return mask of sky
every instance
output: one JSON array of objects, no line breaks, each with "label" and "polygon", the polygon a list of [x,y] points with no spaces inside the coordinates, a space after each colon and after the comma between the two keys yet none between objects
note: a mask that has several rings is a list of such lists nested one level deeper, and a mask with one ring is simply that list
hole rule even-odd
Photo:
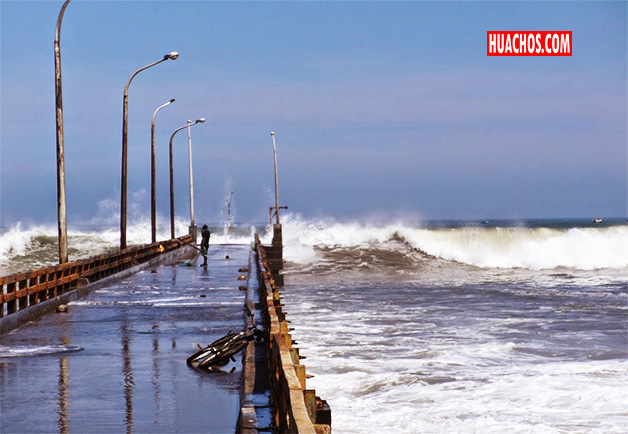
[{"label": "sky", "polygon": [[[274,204],[272,130],[276,135],[279,171],[279,202],[306,218],[328,217],[342,220],[379,218],[448,219],[626,217],[628,208],[627,81],[627,3],[623,1],[534,1],[528,2],[450,1],[114,1],[72,0],[63,18],[61,41],[68,225],[72,227],[100,215],[115,215],[120,201],[123,90],[135,70],[161,59],[166,52],[177,51],[180,56],[137,74],[129,88],[128,185],[130,220],[150,215],[150,122],[155,109],[173,97],[177,102],[161,110],[156,118],[157,206],[159,215],[168,217],[168,144],[171,134],[189,120],[205,117],[207,122],[191,127],[196,222],[223,221],[229,192],[234,191],[233,209],[238,223],[268,221],[268,207]],[[0,1],[0,224],[56,222],[56,159],[53,32],[63,1]],[[490,30],[573,31],[572,57],[487,57],[486,32]],[[184,129],[173,138],[176,216],[189,216],[187,133]]]}]

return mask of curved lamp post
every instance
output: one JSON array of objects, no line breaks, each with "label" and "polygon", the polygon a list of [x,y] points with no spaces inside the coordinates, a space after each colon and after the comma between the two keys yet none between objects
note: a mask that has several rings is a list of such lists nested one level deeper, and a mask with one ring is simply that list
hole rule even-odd
[{"label": "curved lamp post", "polygon": [[56,115],[56,132],[57,154],[57,189],[58,211],[58,231],[59,263],[64,263],[68,262],[67,223],[65,183],[64,150],[64,142],[63,119],[62,96],[61,57],[60,56],[60,34],[62,21],[65,11],[71,0],[66,0],[60,11],[56,25],[54,46],[55,60],[55,93]]},{"label": "curved lamp post", "polygon": [[153,114],[151,126],[151,229],[152,243],[156,243],[156,196],[155,151],[155,119],[159,110],[175,102],[175,99],[171,99],[166,103],[158,107]]},{"label": "curved lamp post", "polygon": [[189,120],[187,124],[176,129],[170,137],[169,148],[170,178],[170,206],[171,228],[171,238],[175,239],[174,201],[174,192],[173,169],[173,156],[172,149],[173,139],[176,133],[183,129],[188,128],[189,165],[190,183],[190,207],[191,219],[190,230],[194,225],[193,193],[192,155],[191,150],[191,137],[189,128],[193,125],[205,122],[205,118],[200,118],[193,122]]},{"label": "curved lamp post", "polygon": [[122,158],[122,170],[121,193],[120,227],[121,231],[120,248],[122,250],[126,248],[126,225],[127,203],[127,136],[128,102],[128,89],[131,82],[138,73],[169,59],[176,60],[179,55],[177,52],[171,52],[163,56],[161,60],[157,61],[139,69],[131,76],[126,84],[124,91],[123,104]]}]

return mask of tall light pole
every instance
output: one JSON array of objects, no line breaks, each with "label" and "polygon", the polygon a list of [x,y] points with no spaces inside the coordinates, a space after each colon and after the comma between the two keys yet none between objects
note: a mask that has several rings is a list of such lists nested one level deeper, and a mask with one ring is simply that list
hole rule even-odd
[{"label": "tall light pole", "polygon": [[[194,210],[193,187],[193,172],[192,157],[191,134],[191,129],[192,121],[188,119],[187,124],[188,139],[189,161],[189,173],[190,205],[190,226],[189,231],[194,237],[196,243],[196,231],[194,217]],[[206,119],[201,118],[203,123]]]},{"label": "tall light pole", "polygon": [[175,99],[171,99],[166,103],[158,107],[153,114],[151,125],[151,237],[152,243],[156,243],[156,184],[155,145],[155,119],[159,110],[175,102]]},{"label": "tall light pole", "polygon": [[[205,122],[205,118],[200,118],[193,122],[189,121],[187,124],[176,129],[171,136],[169,144],[170,182],[170,206],[171,228],[171,238],[174,239],[175,237],[174,202],[174,191],[173,168],[173,154],[172,149],[173,139],[176,133],[195,124]],[[193,198],[192,194],[193,186],[192,169],[191,146],[191,138],[189,138],[190,176],[190,190],[191,194],[190,198],[191,202],[191,229],[194,224],[193,219]]]},{"label": "tall light pole", "polygon": [[122,158],[122,169],[121,192],[120,228],[121,231],[120,246],[121,251],[126,248],[126,228],[127,206],[127,134],[128,112],[128,89],[131,82],[138,73],[169,59],[176,60],[179,55],[177,52],[171,52],[163,56],[161,60],[157,61],[139,69],[131,76],[126,84],[124,91],[123,104]]},{"label": "tall light pole", "polygon": [[71,0],[66,0],[59,13],[56,25],[54,45],[55,79],[56,130],[57,158],[57,189],[58,211],[58,231],[59,263],[64,263],[68,262],[67,221],[66,203],[65,180],[64,145],[63,117],[62,96],[62,82],[61,69],[60,46],[60,34],[62,21],[65,11]]},{"label": "tall light pole", "polygon": [[275,138],[275,132],[270,132],[273,141],[274,163],[274,167],[275,189],[275,206],[276,224],[280,224],[279,217],[279,212],[278,189],[278,185],[277,162],[277,156]]}]

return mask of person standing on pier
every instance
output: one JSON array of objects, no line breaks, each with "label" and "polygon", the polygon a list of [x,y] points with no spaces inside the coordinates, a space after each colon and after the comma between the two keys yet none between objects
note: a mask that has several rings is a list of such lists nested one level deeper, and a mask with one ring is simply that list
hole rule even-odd
[{"label": "person standing on pier", "polygon": [[201,248],[201,252],[203,256],[204,260],[203,264],[200,265],[207,268],[207,257],[208,251],[209,241],[211,234],[209,230],[207,224],[203,225],[201,235],[202,235]]}]

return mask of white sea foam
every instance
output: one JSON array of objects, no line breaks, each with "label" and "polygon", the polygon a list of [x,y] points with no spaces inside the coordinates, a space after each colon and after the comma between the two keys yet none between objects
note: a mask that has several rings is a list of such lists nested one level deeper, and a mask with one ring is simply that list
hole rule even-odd
[{"label": "white sea foam", "polygon": [[[621,433],[626,419],[626,412],[622,404],[628,398],[628,394],[617,386],[617,382],[626,384],[626,363],[617,361],[598,363],[596,369],[606,371],[608,379],[589,374],[589,364],[574,362],[538,365],[519,362],[514,366],[484,368],[468,358],[466,366],[460,363],[455,376],[438,374],[438,367],[447,365],[418,366],[409,359],[400,360],[405,364],[405,371],[390,365],[391,359],[383,355],[380,363],[365,359],[354,359],[346,372],[328,372],[320,367],[331,363],[326,349],[303,348],[302,353],[308,356],[308,370],[316,375],[309,384],[321,395],[329,400],[334,413],[334,430],[345,433],[378,433],[383,431],[401,433],[424,432],[428,433],[507,432],[560,432],[561,428],[567,431],[605,433]],[[342,359],[334,358],[332,364],[342,363]]]},{"label": "white sea foam", "polygon": [[[18,222],[6,230],[0,233],[0,275],[6,275],[16,272],[52,265],[58,263],[58,229],[52,225],[42,225],[28,226]],[[119,226],[112,226],[108,219],[96,219],[84,224],[82,228],[76,228],[70,227],[68,231],[68,251],[70,261],[82,259],[118,250],[120,239]],[[209,243],[213,245],[225,243],[247,245],[252,242],[256,227],[248,226],[235,228],[232,234],[220,231],[214,231]],[[130,219],[127,228],[127,242],[128,246],[147,244],[151,243],[151,223],[149,218]],[[170,238],[170,222],[158,216],[157,233],[156,240],[166,240]],[[189,232],[189,221],[177,217],[175,221],[175,235],[180,236]]]},{"label": "white sea foam", "polygon": [[19,346],[6,347],[0,346],[0,358],[29,357],[41,356],[57,354],[61,354],[82,351],[83,347],[73,346],[53,345],[37,346],[35,345],[31,346],[21,345]]},{"label": "white sea foam", "polygon": [[513,227],[497,228],[468,227],[445,229],[433,229],[417,228],[402,222],[379,226],[354,222],[348,223],[320,220],[306,220],[294,215],[284,215],[283,227],[284,255],[287,260],[299,264],[313,263],[321,259],[321,250],[344,250],[377,249],[384,251],[397,250],[403,247],[395,239],[405,242],[409,248],[417,250],[434,257],[482,268],[518,268],[534,270],[553,269],[561,267],[580,270],[619,269],[628,267],[628,225],[597,228],[581,228],[561,229]]},{"label": "white sea foam", "polygon": [[[476,433],[538,433],[581,432],[601,434],[624,433],[628,417],[624,404],[628,401],[628,363],[625,346],[625,285],[628,262],[628,228],[624,225],[582,228],[462,227],[429,229],[402,222],[387,224],[342,223],[283,215],[284,256],[288,261],[284,302],[309,373],[315,375],[307,384],[331,404],[334,431],[345,433]],[[395,266],[418,271],[406,274],[393,272],[393,279],[377,280]],[[324,263],[331,272],[316,273]],[[390,267],[368,267],[378,261]]]},{"label": "white sea foam", "polygon": [[[628,390],[628,362],[623,356],[604,360],[519,352],[520,343],[494,337],[495,327],[506,315],[487,312],[488,317],[476,322],[473,308],[464,309],[435,329],[425,324],[446,317],[447,299],[436,301],[432,307],[441,311],[415,317],[402,309],[387,309],[380,300],[386,299],[388,291],[361,297],[351,294],[331,312],[321,306],[335,306],[338,302],[329,300],[332,291],[319,295],[290,288],[284,291],[286,308],[290,311],[294,337],[300,342],[300,353],[307,357],[307,370],[314,375],[307,385],[330,402],[334,430],[343,433],[415,432],[436,433],[500,433],[557,432],[623,433],[628,416],[625,407]],[[525,345],[538,343],[534,335],[529,335]],[[406,304],[418,302],[409,297]],[[371,297],[380,301],[369,304]],[[487,327],[487,319],[495,322]]]},{"label": "white sea foam", "polygon": [[[54,264],[58,262],[58,230],[55,224],[44,224],[26,225],[22,223],[17,223],[0,232],[0,276]],[[70,260],[81,259],[117,250],[119,246],[120,234],[119,230],[120,204],[118,198],[107,198],[100,201],[94,217],[81,221],[72,220],[71,215],[68,221],[68,251]],[[127,242],[128,246],[147,244],[151,242],[151,220],[145,209],[148,201],[148,194],[146,190],[130,192],[128,207],[127,230]],[[255,230],[251,227],[236,227],[232,234],[228,235],[226,229],[214,233],[210,243],[215,244],[227,243],[238,244],[250,244]],[[171,238],[170,219],[158,214],[156,224],[157,231],[156,240],[167,240]],[[189,223],[187,219],[178,215],[175,219],[175,236],[181,236],[189,233]]]},{"label": "white sea foam", "polygon": [[20,222],[18,222],[5,231],[0,234],[0,261],[4,258],[23,255],[27,254],[29,250],[33,248],[36,242],[36,237],[42,237],[51,236],[51,234],[56,234],[56,229],[49,225],[45,225],[27,228]]},{"label": "white sea foam", "polygon": [[246,225],[242,227],[231,227],[232,231],[230,233],[226,225],[220,230],[222,232],[216,231],[211,234],[210,241],[210,245],[225,244],[229,244],[248,245],[252,243],[254,239],[254,236],[257,230],[255,226],[251,225]]},{"label": "white sea foam", "polygon": [[[367,269],[372,265],[368,256],[361,258],[360,253],[367,251],[372,255],[390,252],[419,260],[425,260],[420,254],[481,268],[538,270],[564,268],[577,270],[624,269],[628,267],[628,225],[616,226],[562,229],[511,227],[466,227],[431,229],[401,221],[387,224],[352,222],[338,222],[331,219],[304,219],[297,215],[285,213],[283,217],[284,258],[292,263],[304,265],[324,262],[326,253],[335,252],[334,260],[351,255],[357,255],[354,266]],[[57,228],[51,225],[28,227],[18,223],[0,234],[0,270],[4,275],[13,269],[34,268],[55,263],[57,258]],[[99,217],[86,223],[87,229],[69,229],[70,260],[74,260],[116,250],[119,244],[119,230],[111,218]],[[250,244],[257,229],[253,226],[240,226],[228,235],[225,227],[214,231],[209,244]],[[146,244],[150,242],[150,219],[143,217],[129,218],[127,241],[129,245]],[[157,239],[170,239],[169,220],[159,217]],[[177,235],[188,233],[188,220],[177,218],[175,231]],[[262,243],[270,243],[272,236],[272,225],[261,236]],[[108,207],[104,205],[99,215],[108,215]]]},{"label": "white sea foam", "polygon": [[284,247],[284,257],[292,262],[303,264],[314,262],[320,259],[321,255],[315,248],[324,248],[329,249],[338,248],[367,247],[373,245],[380,245],[388,241],[402,225],[393,225],[382,227],[361,224],[357,222],[351,223],[341,223],[330,220],[307,220],[298,215],[287,214],[283,216],[282,227],[282,232]]},{"label": "white sea foam", "polygon": [[541,228],[474,228],[433,230],[417,229],[404,229],[400,232],[412,246],[434,256],[484,268],[523,268],[537,270],[562,267],[585,270],[628,267],[628,226],[623,226],[603,228],[575,228],[564,230]]}]

